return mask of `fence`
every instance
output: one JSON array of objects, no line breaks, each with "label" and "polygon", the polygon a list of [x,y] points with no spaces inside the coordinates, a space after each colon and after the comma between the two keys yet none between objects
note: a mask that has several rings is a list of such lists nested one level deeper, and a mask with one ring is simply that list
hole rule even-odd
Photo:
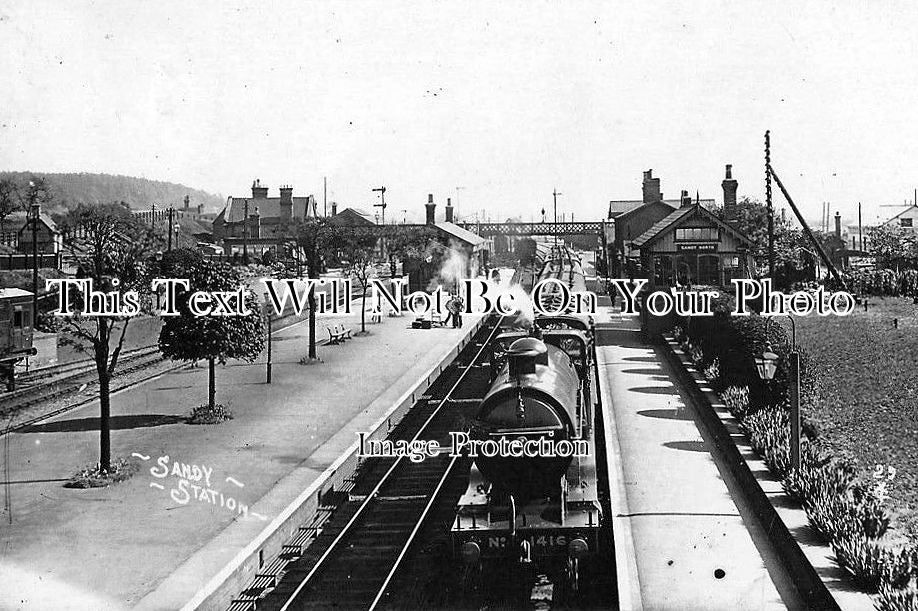
[{"label": "fence", "polygon": [[[27,270],[33,269],[33,258],[31,254],[15,253],[14,254],[0,255],[0,271]],[[48,254],[40,253],[38,256],[38,267],[41,269],[60,269],[62,262],[62,254]]]}]

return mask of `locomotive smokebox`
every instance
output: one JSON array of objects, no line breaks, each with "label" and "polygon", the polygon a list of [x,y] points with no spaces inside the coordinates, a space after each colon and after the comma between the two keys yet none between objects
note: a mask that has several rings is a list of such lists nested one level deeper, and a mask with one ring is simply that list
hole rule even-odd
[{"label": "locomotive smokebox", "polygon": [[508,349],[507,356],[509,367],[509,375],[513,378],[518,378],[523,375],[532,374],[536,374],[536,364],[540,364],[547,365],[547,347],[543,342],[535,338],[528,337],[519,339],[513,342]]}]

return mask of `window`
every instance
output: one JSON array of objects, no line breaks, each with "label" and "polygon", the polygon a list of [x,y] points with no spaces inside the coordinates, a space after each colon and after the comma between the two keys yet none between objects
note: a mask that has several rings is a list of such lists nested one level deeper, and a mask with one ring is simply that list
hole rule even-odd
[{"label": "window", "polygon": [[913,219],[911,218],[900,218],[900,226],[903,227],[909,227],[909,228],[913,227]]},{"label": "window", "polygon": [[23,311],[19,308],[14,309],[13,326],[15,328],[23,328]]},{"label": "window", "polygon": [[675,231],[675,239],[678,241],[719,241],[719,230],[715,227],[689,227],[687,228],[677,228]]}]

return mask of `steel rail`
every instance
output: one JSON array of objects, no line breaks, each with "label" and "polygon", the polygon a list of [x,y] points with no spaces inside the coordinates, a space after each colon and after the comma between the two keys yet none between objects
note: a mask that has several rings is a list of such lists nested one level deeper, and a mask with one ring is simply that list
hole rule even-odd
[{"label": "steel rail", "polygon": [[387,589],[391,581],[401,564],[421,527],[425,521],[428,513],[438,499],[440,491],[449,477],[451,476],[453,468],[458,463],[458,457],[453,456],[451,460],[433,493],[416,523],[394,564],[387,576],[370,606],[368,611],[374,611]]},{"label": "steel rail", "polygon": [[[302,590],[322,567],[323,563],[327,560],[338,545],[351,530],[364,511],[376,497],[382,487],[388,480],[405,457],[399,455],[391,466],[377,483],[339,533],[315,563],[312,568],[288,597],[279,611],[288,611],[295,600]],[[487,339],[465,369],[440,402],[409,442],[409,445],[417,441],[429,425],[448,401],[450,397],[471,369],[471,364],[475,363],[490,343],[499,329],[505,316],[501,316]]]}]

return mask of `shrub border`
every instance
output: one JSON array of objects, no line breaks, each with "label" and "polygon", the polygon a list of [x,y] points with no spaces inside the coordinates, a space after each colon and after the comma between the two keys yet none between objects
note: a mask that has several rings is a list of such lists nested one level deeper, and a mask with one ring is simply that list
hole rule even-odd
[{"label": "shrub border", "polygon": [[753,510],[760,525],[769,538],[779,558],[799,593],[809,609],[826,610],[841,610],[838,604],[786,526],[775,508],[767,497],[739,451],[724,423],[714,408],[712,401],[720,403],[713,391],[702,390],[698,384],[698,380],[688,369],[685,362],[688,358],[677,354],[674,342],[664,337],[660,343],[664,356],[675,371],[678,378],[699,408],[696,412],[713,440],[716,448],[726,460],[726,464],[741,487],[745,498]]}]

